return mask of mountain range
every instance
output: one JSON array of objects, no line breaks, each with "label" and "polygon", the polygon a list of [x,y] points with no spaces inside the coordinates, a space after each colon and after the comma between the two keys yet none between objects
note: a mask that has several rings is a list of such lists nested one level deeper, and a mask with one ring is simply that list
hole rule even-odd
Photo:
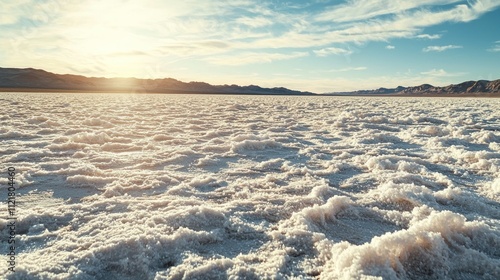
[{"label": "mountain range", "polygon": [[338,95],[411,95],[479,95],[500,96],[500,79],[492,81],[483,80],[473,81],[468,81],[441,87],[428,84],[424,84],[417,86],[407,87],[399,86],[395,88],[381,88],[373,90],[362,90],[351,92],[337,92],[331,94]]},{"label": "mountain range", "polygon": [[265,94],[288,95],[311,95],[314,93],[308,92],[296,91],[281,87],[269,88],[264,88],[254,85],[244,86],[234,85],[213,85],[203,82],[191,82],[187,83],[172,78],[154,79],[119,78],[86,77],[81,75],[61,74],[55,74],[44,70],[29,68],[22,69],[18,68],[0,68],[0,89],[9,90],[43,91],[52,90],[63,91],[116,92],[151,93],[215,93],[238,94]]},{"label": "mountain range", "polygon": [[[313,95],[314,93],[288,89],[283,87],[265,88],[255,85],[244,86],[234,85],[213,85],[203,82],[183,82],[172,78],[154,79],[89,77],[69,74],[57,74],[38,69],[28,68],[0,68],[0,91],[78,91],[101,92],[123,92],[146,93],[210,93],[233,94],[265,94],[288,95]],[[468,81],[458,84],[454,84],[442,87],[425,84],[409,87],[399,86],[395,88],[381,88],[373,90],[362,90],[350,92],[334,92],[326,95],[475,95],[500,96],[500,79],[492,81],[483,80],[473,81]]]}]

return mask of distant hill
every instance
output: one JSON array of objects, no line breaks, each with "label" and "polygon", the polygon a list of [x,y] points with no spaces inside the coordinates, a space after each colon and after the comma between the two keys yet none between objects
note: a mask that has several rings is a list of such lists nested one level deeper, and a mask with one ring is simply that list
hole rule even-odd
[{"label": "distant hill", "polygon": [[[13,90],[40,91],[77,91],[100,92],[123,92],[146,93],[205,93],[228,94],[263,94],[286,95],[314,95],[314,93],[291,90],[283,87],[265,88],[255,85],[244,86],[234,85],[213,85],[203,82],[183,82],[172,78],[154,79],[119,78],[86,77],[81,75],[57,74],[38,69],[28,68],[23,69],[17,68],[0,68],[0,91]],[[500,79],[492,81],[481,80],[463,82],[463,83],[440,87],[424,84],[412,87],[382,88],[371,90],[362,90],[350,92],[336,92],[325,95],[475,95],[500,96]]]},{"label": "distant hill", "polygon": [[483,94],[500,96],[500,79],[492,81],[483,80],[473,81],[468,81],[458,84],[454,84],[442,87],[433,86],[429,84],[423,84],[418,86],[406,87],[399,86],[396,88],[389,89],[385,88],[381,88],[373,90],[363,90],[351,92],[343,92],[331,93],[334,94],[357,95],[380,95],[384,94],[391,95],[464,95],[478,95]]},{"label": "distant hill", "polygon": [[238,94],[266,94],[289,95],[311,95],[314,93],[308,92],[296,91],[281,87],[273,88],[264,88],[254,85],[247,86],[229,85],[212,85],[202,82],[193,82],[185,83],[172,78],[154,79],[120,78],[106,78],[88,77],[77,75],[63,74],[57,74],[38,69],[28,68],[23,69],[15,68],[0,68],[0,90],[30,90],[34,91],[43,90],[74,91],[92,91],[115,92],[156,93],[215,93]]}]

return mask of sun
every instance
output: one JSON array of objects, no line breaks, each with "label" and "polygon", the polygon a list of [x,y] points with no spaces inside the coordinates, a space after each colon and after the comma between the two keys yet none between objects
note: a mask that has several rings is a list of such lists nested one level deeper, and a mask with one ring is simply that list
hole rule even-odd
[{"label": "sun", "polygon": [[161,38],[153,36],[147,31],[154,24],[150,11],[137,1],[129,1],[113,0],[111,1],[100,1],[84,2],[75,7],[76,12],[71,13],[72,17],[70,25],[63,27],[65,36],[68,40],[66,46],[68,50],[85,63],[100,65],[101,71],[97,71],[109,77],[121,77],[142,76],[140,68],[151,63],[152,56],[155,52]]},{"label": "sun", "polygon": [[79,18],[75,22],[75,26],[68,27],[68,32],[72,32],[71,36],[74,40],[74,47],[80,52],[98,56],[101,55],[114,55],[123,56],[129,53],[131,54],[136,53],[148,47],[147,37],[141,35],[140,31],[146,28],[150,24],[147,13],[148,11],[133,1],[127,1],[116,0],[112,1],[94,1],[80,5],[81,10],[75,15]]}]

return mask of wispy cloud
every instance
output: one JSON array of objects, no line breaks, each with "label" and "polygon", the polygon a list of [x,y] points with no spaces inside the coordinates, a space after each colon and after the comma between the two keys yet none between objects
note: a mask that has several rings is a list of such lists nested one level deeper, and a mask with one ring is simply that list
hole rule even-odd
[{"label": "wispy cloud", "polygon": [[274,61],[285,60],[302,57],[308,56],[310,54],[307,52],[296,52],[288,54],[278,53],[267,53],[249,52],[244,53],[231,55],[209,57],[204,59],[206,61],[213,64],[231,66],[232,66],[261,63],[269,63]]},{"label": "wispy cloud", "polygon": [[410,1],[375,0],[364,0],[366,1],[352,0],[354,1],[349,1],[345,4],[335,5],[318,16],[318,20],[324,21],[343,22],[349,22],[370,19],[379,16],[400,13],[409,10],[429,5],[441,5],[459,2],[459,0],[432,0]]},{"label": "wispy cloud", "polygon": [[344,72],[359,71],[363,71],[368,69],[368,68],[363,66],[361,67],[349,67],[338,69],[333,69],[328,72]]},{"label": "wispy cloud", "polygon": [[352,50],[339,48],[333,47],[331,47],[318,50],[316,50],[312,51],[318,56],[322,57],[330,55],[349,55],[353,53],[353,51]]},{"label": "wispy cloud", "polygon": [[450,73],[446,71],[443,69],[434,69],[420,73],[423,75],[438,77],[453,77],[462,76],[466,74],[467,73],[462,72]]},{"label": "wispy cloud", "polygon": [[[438,9],[430,9],[424,8],[430,5],[452,4],[459,1],[452,0],[448,1],[430,0],[423,1],[416,4],[409,1],[398,1],[400,6],[393,7],[393,1],[383,0],[371,0],[367,1],[348,1],[348,9],[343,5],[332,6],[329,11],[312,18],[309,23],[314,27],[304,31],[290,30],[281,35],[264,38],[254,41],[253,45],[256,49],[268,46],[275,47],[294,47],[298,48],[317,47],[338,43],[353,43],[360,44],[372,41],[386,41],[397,38],[404,38],[411,39],[418,36],[429,39],[437,39],[439,35],[420,35],[424,28],[448,22],[467,22],[478,18],[482,15],[500,6],[500,2],[491,0],[471,2],[467,5],[462,4],[442,6]],[[357,5],[364,5],[372,2],[376,7],[366,7],[360,10]],[[375,9],[373,13],[365,13],[370,9]],[[339,24],[325,24],[325,22],[335,22]],[[311,32],[307,30],[321,30],[321,32]],[[388,15],[381,18],[377,18],[381,15]]]},{"label": "wispy cloud", "polygon": [[[453,5],[462,1],[454,0],[395,1],[385,0],[350,1],[345,4],[332,5],[324,12],[317,15],[306,9],[277,9],[275,5],[265,1],[256,2],[248,0],[222,1],[209,0],[201,2],[193,0],[186,0],[173,5],[160,1],[150,0],[147,5],[140,1],[132,0],[124,2],[118,0],[100,1],[63,2],[54,0],[47,0],[42,8],[37,6],[40,1],[30,0],[19,0],[23,4],[2,6],[2,13],[6,15],[16,15],[11,18],[1,17],[4,22],[13,22],[30,16],[25,9],[33,5],[43,12],[38,18],[44,18],[46,24],[27,29],[22,36],[15,36],[11,33],[3,35],[18,40],[24,40],[24,44],[30,44],[34,50],[56,34],[62,37],[67,43],[60,46],[79,55],[103,56],[110,53],[144,52],[153,55],[163,55],[200,57],[225,52],[257,52],[262,49],[273,48],[277,52],[286,54],[286,48],[295,48],[301,51],[313,51],[317,56],[338,55],[350,55],[353,51],[327,46],[338,43],[353,43],[358,44],[371,41],[386,41],[396,38],[414,38],[437,39],[440,35],[420,34],[424,28],[449,21],[456,22],[473,20],[500,5],[499,1],[487,0],[471,2],[467,5]],[[199,41],[217,41],[220,47],[208,44],[203,46]],[[35,35],[42,40],[36,41],[29,39]],[[336,22],[339,24],[325,24],[328,22]],[[428,7],[440,7],[433,10]],[[57,54],[44,53],[48,56]]]},{"label": "wispy cloud", "polygon": [[14,24],[18,21],[19,17],[16,15],[3,12],[0,12],[0,26],[5,25],[10,25]]},{"label": "wispy cloud", "polygon": [[448,45],[444,46],[430,46],[423,48],[422,52],[441,52],[452,49],[456,49],[463,48],[462,46],[454,45]]},{"label": "wispy cloud", "polygon": [[[419,1],[418,4],[414,1],[398,1],[395,6],[393,1],[381,1],[372,0],[368,1],[353,1],[348,3],[354,4],[346,11],[340,8],[335,10],[340,13],[338,19],[344,19],[347,21],[351,18],[357,18],[356,15],[360,15],[361,18],[371,18],[378,15],[393,14],[385,20],[376,19],[359,23],[342,30],[353,36],[353,40],[368,41],[387,40],[393,38],[410,38],[417,35],[422,28],[439,24],[446,22],[465,22],[473,20],[479,17],[483,14],[499,6],[500,2],[489,0],[472,2],[468,5],[456,5],[451,8],[442,8],[435,11],[427,9],[409,9],[427,5],[448,4],[458,2],[454,0],[446,1],[433,0]],[[362,9],[357,5],[368,6]],[[426,36],[424,37],[436,38],[436,36]],[[375,11],[370,14],[370,10]],[[377,8],[370,7],[375,5]]]},{"label": "wispy cloud", "polygon": [[2,8],[0,12],[0,26],[5,25],[12,25],[18,23],[23,19],[27,19],[34,24],[38,22],[46,22],[51,15],[58,10],[54,8],[53,4],[51,8],[46,3],[38,1],[28,0],[19,0],[17,1],[2,1]]},{"label": "wispy cloud", "polygon": [[236,23],[248,26],[254,28],[258,28],[271,25],[273,24],[273,21],[267,18],[263,17],[253,17],[255,18],[247,17],[241,17],[236,20]]},{"label": "wispy cloud", "polygon": [[492,47],[488,49],[488,51],[493,52],[500,52],[500,40],[498,41],[496,41]]},{"label": "wispy cloud", "polygon": [[391,45],[387,45],[385,48],[389,50],[392,50],[396,48],[395,46]]},{"label": "wispy cloud", "polygon": [[440,39],[442,36],[439,34],[418,34],[420,35],[416,35],[415,38],[422,39],[427,39],[431,40]]}]

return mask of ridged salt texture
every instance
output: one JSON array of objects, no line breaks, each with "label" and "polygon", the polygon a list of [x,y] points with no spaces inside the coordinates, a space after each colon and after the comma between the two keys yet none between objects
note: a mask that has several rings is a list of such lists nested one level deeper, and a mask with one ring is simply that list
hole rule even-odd
[{"label": "ridged salt texture", "polygon": [[[31,93],[0,93],[0,99],[9,101],[0,116],[1,166],[14,166],[18,172],[17,239],[18,261],[15,274],[8,274],[6,261],[0,262],[0,278],[13,279],[389,279],[500,279],[500,101],[496,99],[383,98],[266,96],[72,94]],[[6,195],[0,205],[0,236],[8,235]],[[0,178],[3,191],[8,182],[5,173]],[[0,252],[8,252],[8,243],[1,242]]]}]

